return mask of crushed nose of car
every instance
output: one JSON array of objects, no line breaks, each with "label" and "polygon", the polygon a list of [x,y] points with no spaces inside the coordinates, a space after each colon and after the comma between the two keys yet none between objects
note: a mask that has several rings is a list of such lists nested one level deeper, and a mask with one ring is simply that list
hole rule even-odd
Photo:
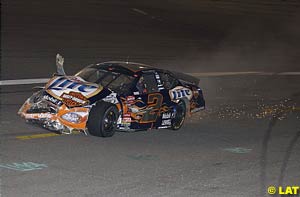
[{"label": "crushed nose of car", "polygon": [[57,59],[57,74],[51,78],[45,86],[41,88],[25,101],[18,113],[29,122],[41,124],[45,128],[52,130],[66,133],[70,133],[75,130],[101,137],[110,137],[114,135],[115,130],[128,131],[144,130],[152,128],[167,128],[177,130],[182,126],[187,113],[191,114],[205,108],[205,103],[202,91],[200,87],[196,85],[197,79],[184,74],[173,73],[169,71],[155,68],[147,65],[136,63],[115,61],[93,64],[84,68],[74,76],[66,76],[63,67],[64,58],[58,54]]}]

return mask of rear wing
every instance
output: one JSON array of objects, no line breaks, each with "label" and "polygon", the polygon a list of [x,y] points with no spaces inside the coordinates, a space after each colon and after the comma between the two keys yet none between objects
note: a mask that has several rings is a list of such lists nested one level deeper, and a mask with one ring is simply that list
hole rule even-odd
[{"label": "rear wing", "polygon": [[181,82],[185,84],[192,84],[197,86],[199,84],[200,80],[200,79],[193,76],[187,74],[174,71],[172,71],[173,75]]}]

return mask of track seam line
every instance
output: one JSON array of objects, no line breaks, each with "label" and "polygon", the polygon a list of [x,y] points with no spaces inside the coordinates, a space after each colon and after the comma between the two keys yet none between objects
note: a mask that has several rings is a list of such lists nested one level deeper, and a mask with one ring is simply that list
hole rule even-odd
[{"label": "track seam line", "polygon": [[[190,73],[185,73],[196,77],[210,77],[227,76],[246,75],[261,75],[265,76],[274,75],[289,76],[293,76],[300,75],[300,72],[278,72],[280,73],[272,72],[262,72],[252,71],[249,71],[245,72],[210,72]],[[33,79],[26,79],[6,80],[1,80],[0,82],[0,86],[17,85],[37,84],[45,83],[49,81],[51,79],[49,78],[37,78]]]}]

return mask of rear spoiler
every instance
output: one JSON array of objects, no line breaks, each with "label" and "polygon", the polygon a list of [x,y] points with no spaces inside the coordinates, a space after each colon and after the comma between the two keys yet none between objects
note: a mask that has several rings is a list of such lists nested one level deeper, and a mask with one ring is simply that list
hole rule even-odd
[{"label": "rear spoiler", "polygon": [[171,71],[176,78],[180,80],[179,81],[185,84],[189,84],[198,85],[200,81],[200,79],[193,76],[187,74],[174,71]]}]

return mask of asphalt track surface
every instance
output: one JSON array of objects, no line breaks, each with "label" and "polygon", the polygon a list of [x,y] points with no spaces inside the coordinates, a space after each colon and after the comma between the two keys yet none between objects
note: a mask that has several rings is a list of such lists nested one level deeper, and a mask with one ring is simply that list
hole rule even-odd
[{"label": "asphalt track surface", "polygon": [[[129,133],[118,132],[111,138],[99,138],[82,134],[64,135],[56,135],[37,126],[27,124],[15,114],[21,105],[32,93],[32,85],[1,86],[0,141],[0,197],[33,196],[230,196],[268,196],[267,191],[268,186],[300,185],[300,75],[276,75],[277,72],[299,72],[299,26],[294,25],[298,20],[297,12],[299,4],[297,1],[252,1],[244,4],[238,1],[203,1],[199,3],[192,1],[169,1],[165,3],[140,1],[112,1],[60,2],[44,3],[37,1],[25,2],[13,2],[3,1],[1,10],[1,46],[2,50],[1,67],[1,80],[12,79],[46,78],[55,70],[54,64],[56,52],[62,53],[66,59],[66,71],[71,74],[90,63],[109,60],[125,60],[136,61],[188,73],[260,71],[275,73],[271,75],[255,75],[251,74],[220,76],[201,76],[201,83],[207,103],[207,109],[187,119],[184,126],[180,131],[162,130],[154,130]],[[22,171],[7,167],[25,162],[41,164],[40,170]]]}]

